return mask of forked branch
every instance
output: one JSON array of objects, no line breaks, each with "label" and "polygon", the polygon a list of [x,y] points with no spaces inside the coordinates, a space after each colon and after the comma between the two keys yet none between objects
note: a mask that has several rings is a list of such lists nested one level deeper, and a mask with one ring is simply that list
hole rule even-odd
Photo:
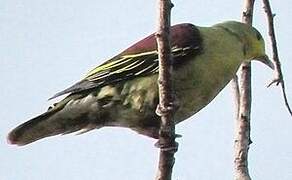
[{"label": "forked branch", "polygon": [[[241,65],[240,71],[240,80],[238,85],[237,82],[234,78],[233,82],[233,86],[235,90],[235,96],[240,96],[236,98],[237,104],[239,104],[237,108],[237,114],[235,126],[235,132],[234,151],[235,155],[234,162],[235,169],[234,180],[251,180],[248,169],[248,155],[249,145],[251,144],[250,135],[250,124],[251,102],[251,64],[246,62]],[[245,0],[244,9],[242,15],[242,21],[247,24],[252,25],[253,10],[254,4],[254,0]]]},{"label": "forked branch", "polygon": [[281,87],[284,100],[286,106],[291,116],[292,116],[292,112],[289,103],[286,93],[285,84],[283,77],[282,71],[281,69],[281,65],[278,54],[276,37],[275,35],[274,24],[274,20],[275,14],[272,13],[271,7],[269,1],[270,0],[263,0],[264,8],[267,17],[268,23],[268,31],[272,46],[273,60],[273,62],[275,66],[275,77],[268,86],[268,87],[274,84],[278,85],[281,84]]}]

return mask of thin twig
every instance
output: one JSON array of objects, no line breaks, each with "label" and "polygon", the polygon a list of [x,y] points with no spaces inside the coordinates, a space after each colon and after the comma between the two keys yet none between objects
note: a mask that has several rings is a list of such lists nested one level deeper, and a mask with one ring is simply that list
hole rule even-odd
[{"label": "thin twig", "polygon": [[239,110],[240,98],[240,93],[238,80],[238,76],[236,74],[235,76],[232,80],[231,83],[233,91],[234,96],[235,108],[236,109],[235,114],[236,119],[238,119],[239,115],[239,112],[240,108]]},{"label": "thin twig", "polygon": [[161,116],[161,123],[159,135],[159,140],[158,144],[160,148],[159,162],[158,167],[158,171],[156,176],[156,180],[171,180],[172,173],[172,169],[175,162],[174,154],[177,150],[178,145],[175,141],[175,124],[173,118],[174,106],[173,106],[172,83],[171,75],[172,73],[171,61],[172,61],[170,42],[169,38],[170,36],[170,15],[171,9],[173,5],[170,0],[159,0],[159,21],[158,30],[156,34],[158,48],[159,60],[159,76],[158,80],[159,92],[159,104],[157,108],[157,114]]},{"label": "thin twig", "polygon": [[276,73],[275,77],[268,86],[268,87],[276,83],[276,85],[277,85],[281,84],[282,92],[285,104],[291,116],[292,116],[292,112],[290,107],[286,93],[285,86],[285,84],[281,68],[281,65],[278,54],[277,45],[274,27],[274,20],[275,14],[272,13],[271,7],[269,1],[270,0],[263,0],[264,8],[267,17],[268,23],[268,29],[269,35],[272,45],[273,61],[275,65],[275,73]]},{"label": "thin twig", "polygon": [[[234,162],[235,168],[235,173],[234,180],[251,180],[248,169],[248,155],[249,145],[251,144],[250,135],[250,124],[251,102],[251,64],[246,62],[242,64],[240,72],[240,81],[238,94],[240,95],[239,102],[239,109],[235,127],[235,140],[234,144],[235,156]],[[242,15],[242,21],[247,24],[252,25],[253,10],[254,4],[254,0],[245,0],[244,9]]]}]

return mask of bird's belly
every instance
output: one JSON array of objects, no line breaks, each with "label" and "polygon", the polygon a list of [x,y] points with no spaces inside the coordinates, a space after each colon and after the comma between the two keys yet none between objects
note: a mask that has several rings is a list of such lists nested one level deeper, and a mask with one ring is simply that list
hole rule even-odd
[{"label": "bird's belly", "polygon": [[223,71],[217,67],[211,68],[207,69],[209,70],[197,68],[197,72],[191,71],[189,74],[181,76],[174,76],[174,89],[176,101],[178,102],[179,106],[174,118],[177,124],[178,123],[190,117],[199,111],[211,102],[229,82],[235,74],[237,68],[231,69],[227,71]]},{"label": "bird's belly", "polygon": [[192,88],[186,89],[183,91],[176,91],[176,96],[179,106],[178,110],[177,111],[174,116],[176,123],[178,123],[190,117],[195,114],[211,102],[224,87],[227,83],[217,83],[219,84],[215,84],[211,90],[201,86],[193,86]]}]

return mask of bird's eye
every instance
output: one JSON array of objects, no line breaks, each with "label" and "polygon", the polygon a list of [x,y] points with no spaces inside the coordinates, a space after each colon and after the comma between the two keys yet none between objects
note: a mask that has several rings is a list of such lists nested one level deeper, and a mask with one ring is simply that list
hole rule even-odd
[{"label": "bird's eye", "polygon": [[261,40],[262,38],[261,34],[257,31],[255,31],[257,39],[257,40]]}]

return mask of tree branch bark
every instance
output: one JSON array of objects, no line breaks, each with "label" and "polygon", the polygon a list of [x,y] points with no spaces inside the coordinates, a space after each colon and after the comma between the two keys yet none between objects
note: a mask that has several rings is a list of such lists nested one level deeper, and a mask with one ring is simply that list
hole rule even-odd
[{"label": "tree branch bark", "polygon": [[292,116],[292,111],[290,107],[286,93],[285,84],[281,68],[281,65],[278,54],[277,45],[274,27],[274,20],[275,14],[272,13],[271,7],[269,1],[270,0],[263,0],[264,8],[265,12],[267,16],[268,24],[268,29],[270,40],[271,40],[273,57],[273,61],[275,65],[275,77],[273,81],[268,85],[268,87],[275,83],[277,85],[281,84],[282,92],[285,104],[289,113],[290,113],[290,116]]},{"label": "tree branch bark", "polygon": [[159,21],[158,30],[156,34],[157,43],[159,60],[159,76],[158,80],[159,92],[159,104],[157,108],[157,113],[161,118],[161,125],[159,135],[160,135],[158,145],[160,148],[159,162],[158,167],[158,171],[156,176],[156,180],[171,180],[172,173],[172,169],[175,162],[174,154],[177,150],[178,145],[175,141],[175,124],[173,119],[174,107],[172,91],[172,80],[171,76],[172,72],[172,61],[170,41],[170,15],[171,9],[173,5],[170,0],[159,0]]},{"label": "tree branch bark", "polygon": [[[235,157],[234,161],[235,169],[235,175],[234,180],[251,180],[248,169],[248,155],[249,145],[251,144],[250,131],[250,122],[251,102],[252,98],[251,97],[251,63],[242,63],[240,70],[239,96],[240,95],[239,101],[238,116],[236,120],[234,150],[235,148]],[[254,4],[254,0],[245,0],[244,8],[242,16],[242,21],[247,24],[252,25],[253,10]]]},{"label": "tree branch bark", "polygon": [[231,83],[233,91],[234,97],[235,114],[236,121],[237,120],[239,116],[239,112],[240,108],[239,110],[240,98],[240,93],[238,80],[238,76],[236,74],[235,76],[232,80]]}]

